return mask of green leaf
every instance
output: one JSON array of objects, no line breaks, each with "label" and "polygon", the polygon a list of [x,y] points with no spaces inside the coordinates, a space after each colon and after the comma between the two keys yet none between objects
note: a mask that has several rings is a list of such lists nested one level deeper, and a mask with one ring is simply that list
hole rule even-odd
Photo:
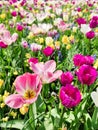
[{"label": "green leaf", "polygon": [[15,128],[21,130],[22,130],[22,129],[24,125],[24,121],[22,120],[10,120],[12,121],[5,122],[1,123],[3,122],[0,122],[0,127],[7,128]]},{"label": "green leaf", "polygon": [[36,107],[39,112],[44,112],[46,110],[46,106],[41,97],[42,96],[39,96],[37,101],[36,102]]},{"label": "green leaf", "polygon": [[92,121],[90,116],[89,113],[86,112],[82,115],[84,115],[85,121],[84,125],[84,129],[89,130],[89,128],[92,130],[94,130],[92,126]]},{"label": "green leaf", "polygon": [[66,121],[70,123],[75,120],[75,117],[73,111],[70,111],[69,115],[68,113],[64,113],[64,117]]},{"label": "green leaf", "polygon": [[33,128],[31,126],[30,122],[31,118],[27,120],[24,125],[22,130],[33,130]]},{"label": "green leaf", "polygon": [[93,114],[92,119],[92,124],[94,128],[94,129],[98,129],[98,108],[96,107]]},{"label": "green leaf", "polygon": [[45,130],[54,130],[52,120],[49,116],[48,114],[48,117],[45,118],[44,124]]},{"label": "green leaf", "polygon": [[36,127],[37,120],[35,120],[37,116],[36,103],[34,103],[30,105],[29,116],[30,119],[32,119],[28,122],[31,124],[32,130],[34,129],[35,130],[35,125]]},{"label": "green leaf", "polygon": [[51,115],[55,118],[60,118],[60,116],[57,112],[57,109],[53,108],[51,111]]}]

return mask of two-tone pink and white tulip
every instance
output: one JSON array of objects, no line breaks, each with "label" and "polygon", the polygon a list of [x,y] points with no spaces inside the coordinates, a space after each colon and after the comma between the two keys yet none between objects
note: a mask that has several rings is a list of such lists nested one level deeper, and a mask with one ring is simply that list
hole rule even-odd
[{"label": "two-tone pink and white tulip", "polygon": [[60,78],[60,77],[62,73],[62,71],[60,70],[55,71],[56,69],[56,62],[54,60],[50,60],[46,62],[45,63],[41,62],[34,64],[35,63],[30,63],[30,66],[34,73],[38,74],[40,76],[41,80],[44,84],[53,82],[54,81],[59,78]]},{"label": "two-tone pink and white tulip", "polygon": [[31,104],[35,102],[37,100],[38,96],[39,95],[42,88],[42,84],[38,75],[34,74],[26,73],[17,77],[14,83],[15,84],[16,92],[18,93],[10,95],[5,99],[5,104],[6,104],[10,107],[16,109],[20,108],[25,104]]}]

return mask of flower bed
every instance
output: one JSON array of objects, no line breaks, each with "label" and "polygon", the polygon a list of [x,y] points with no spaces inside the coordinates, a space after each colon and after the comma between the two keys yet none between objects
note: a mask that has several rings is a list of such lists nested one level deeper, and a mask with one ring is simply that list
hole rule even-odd
[{"label": "flower bed", "polygon": [[8,130],[13,130],[17,129],[22,130],[97,130],[98,128],[98,60],[98,2],[93,0],[94,1],[77,0],[79,1],[59,0],[11,0],[5,1],[1,0],[0,3],[0,124],[1,130],[7,129]]}]

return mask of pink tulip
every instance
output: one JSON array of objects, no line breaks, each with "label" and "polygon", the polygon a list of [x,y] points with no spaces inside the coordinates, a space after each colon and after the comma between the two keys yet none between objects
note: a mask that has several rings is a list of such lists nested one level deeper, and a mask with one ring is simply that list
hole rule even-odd
[{"label": "pink tulip", "polygon": [[10,32],[7,30],[4,32],[3,33],[0,37],[0,41],[6,44],[6,45],[10,45],[17,40],[18,36],[18,35],[19,34],[15,33],[11,36]]},{"label": "pink tulip", "polygon": [[17,0],[9,0],[9,3],[12,4],[17,2]]},{"label": "pink tulip", "polygon": [[0,34],[4,33],[6,30],[5,26],[2,22],[0,25]]},{"label": "pink tulip", "polygon": [[36,43],[32,43],[31,45],[30,43],[30,49],[34,52],[40,51],[42,49],[42,45],[40,45]]},{"label": "pink tulip", "polygon": [[81,95],[79,89],[73,86],[74,85],[67,84],[66,86],[62,86],[60,89],[60,98],[62,105],[63,105],[68,108],[71,108],[76,106],[80,103],[81,99]]},{"label": "pink tulip", "polygon": [[22,75],[17,77],[14,83],[15,85],[16,90],[17,94],[13,94],[9,96],[5,99],[5,105],[6,103],[9,107],[17,109],[17,108],[21,108],[23,105],[24,104],[31,104],[37,100],[38,96],[39,95],[42,88],[42,84],[38,75],[34,74],[26,73]]},{"label": "pink tulip", "polygon": [[58,29],[62,31],[65,31],[67,29],[68,25],[63,21],[61,21],[58,25]]},{"label": "pink tulip", "polygon": [[35,73],[39,75],[43,83],[50,83],[54,81],[60,77],[62,73],[62,71],[60,70],[55,71],[56,67],[56,62],[54,60],[50,60],[46,62],[45,63],[41,62],[34,64],[35,63],[30,63],[31,68],[33,71]]},{"label": "pink tulip", "polygon": [[25,48],[29,47],[28,46],[28,42],[24,40],[22,40],[21,45]]}]

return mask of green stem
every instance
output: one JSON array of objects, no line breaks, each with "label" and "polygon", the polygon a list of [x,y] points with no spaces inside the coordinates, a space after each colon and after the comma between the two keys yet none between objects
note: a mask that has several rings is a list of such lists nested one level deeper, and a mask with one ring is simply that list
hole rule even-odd
[{"label": "green stem", "polygon": [[61,116],[59,124],[60,127],[62,127],[63,123],[63,118],[65,111],[64,112],[65,108],[63,107],[62,106],[61,112]]},{"label": "green stem", "polygon": [[91,55],[92,53],[92,51],[91,40],[89,40],[88,47],[88,54]]},{"label": "green stem", "polygon": [[33,108],[33,104],[31,104],[29,110],[29,120],[30,118],[29,123],[32,128],[32,130],[35,130],[35,124],[34,119],[35,121],[34,117]]}]

